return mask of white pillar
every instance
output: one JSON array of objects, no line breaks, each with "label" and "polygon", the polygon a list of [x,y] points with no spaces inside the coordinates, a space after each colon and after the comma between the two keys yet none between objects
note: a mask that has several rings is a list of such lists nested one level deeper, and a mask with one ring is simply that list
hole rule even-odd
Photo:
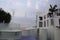
[{"label": "white pillar", "polygon": [[41,30],[40,28],[39,36],[39,40],[47,40],[47,29],[42,28]]}]

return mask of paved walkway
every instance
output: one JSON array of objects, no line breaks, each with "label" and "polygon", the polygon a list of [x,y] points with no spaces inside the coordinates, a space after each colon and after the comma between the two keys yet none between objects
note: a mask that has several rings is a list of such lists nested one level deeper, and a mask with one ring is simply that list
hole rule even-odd
[{"label": "paved walkway", "polygon": [[36,40],[34,37],[30,36],[22,36],[21,40]]}]

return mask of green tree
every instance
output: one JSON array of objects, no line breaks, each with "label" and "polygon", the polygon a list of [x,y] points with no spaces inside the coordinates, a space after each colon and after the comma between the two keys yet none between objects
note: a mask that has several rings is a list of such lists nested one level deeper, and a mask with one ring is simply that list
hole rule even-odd
[{"label": "green tree", "polygon": [[5,12],[1,7],[0,9],[0,23],[10,23],[11,19],[11,17],[10,13]]},{"label": "green tree", "polygon": [[5,23],[10,23],[11,17],[11,16],[10,13],[6,14],[5,18],[6,16],[5,20]]}]

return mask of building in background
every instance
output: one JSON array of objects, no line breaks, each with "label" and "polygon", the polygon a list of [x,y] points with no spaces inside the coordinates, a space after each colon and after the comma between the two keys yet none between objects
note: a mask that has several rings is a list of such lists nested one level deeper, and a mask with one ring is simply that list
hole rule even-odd
[{"label": "building in background", "polygon": [[60,9],[57,10],[57,11],[53,13],[51,17],[49,17],[51,16],[47,14],[49,13],[45,13],[43,14],[38,12],[36,16],[37,26],[38,27],[50,27],[59,26],[60,24]]},{"label": "building in background", "polygon": [[56,11],[52,14],[51,15],[48,13],[44,14],[46,13],[43,14],[38,12],[36,16],[36,19],[37,27],[41,30],[39,31],[40,33],[39,32],[40,40],[46,40],[44,39],[49,40],[60,40],[60,35],[59,37],[60,33],[59,35],[60,31],[59,29],[60,27],[60,9],[56,9],[58,10]]}]

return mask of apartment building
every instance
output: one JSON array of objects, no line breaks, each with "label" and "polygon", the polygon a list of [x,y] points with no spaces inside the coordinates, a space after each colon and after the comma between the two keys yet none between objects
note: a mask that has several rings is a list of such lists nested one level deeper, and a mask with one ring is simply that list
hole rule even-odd
[{"label": "apartment building", "polygon": [[52,27],[59,26],[60,24],[60,9],[57,10],[57,11],[52,14],[47,13],[46,15],[46,13],[42,14],[43,13],[37,13],[36,17],[37,23],[37,27]]},{"label": "apartment building", "polygon": [[60,35],[59,37],[60,33],[59,35],[60,31],[60,28],[59,30],[60,26],[60,9],[56,9],[58,10],[56,11],[52,14],[53,13],[44,13],[44,14],[37,12],[36,18],[36,22],[37,26],[40,30],[39,36],[41,37],[39,37],[40,39],[41,40],[60,40]]}]

